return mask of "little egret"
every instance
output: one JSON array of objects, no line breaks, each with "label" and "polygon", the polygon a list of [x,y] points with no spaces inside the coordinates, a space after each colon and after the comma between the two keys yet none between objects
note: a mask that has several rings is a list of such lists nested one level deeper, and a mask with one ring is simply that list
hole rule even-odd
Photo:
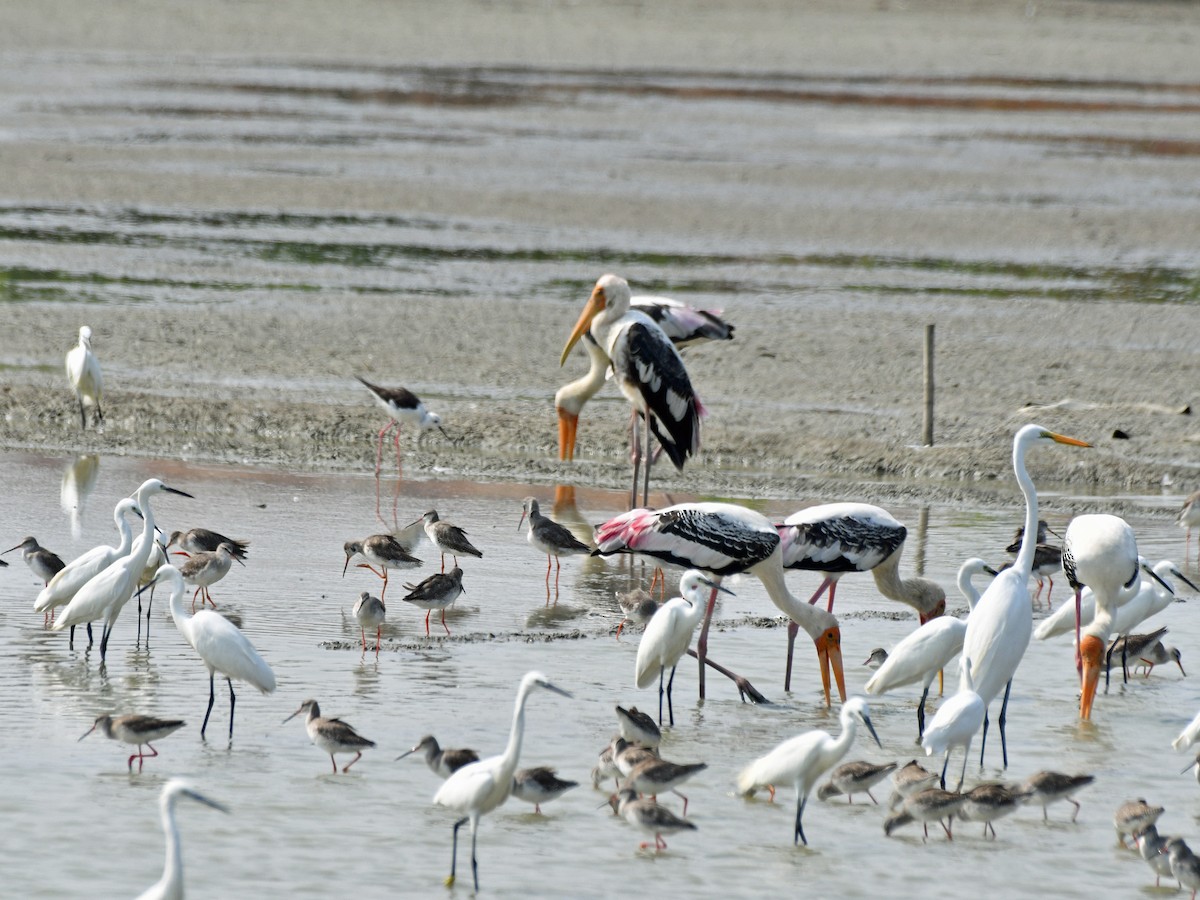
[{"label": "little egret", "polygon": [[[942,616],[926,622],[898,643],[863,689],[869,695],[880,695],[899,687],[921,681],[923,690],[917,710],[918,726],[918,740],[925,729],[925,707],[932,680],[962,649],[967,627],[967,619]],[[961,564],[958,575],[958,584],[972,610],[979,599],[979,593],[970,582],[974,575],[986,572],[994,576],[996,572],[981,559],[972,557]]]},{"label": "little egret", "polygon": [[67,377],[76,394],[81,418],[81,428],[87,429],[86,408],[93,407],[95,411],[93,424],[103,424],[103,414],[101,406],[102,392],[102,377],[100,367],[91,347],[92,330],[85,325],[79,328],[79,343],[67,353],[65,363]]},{"label": "little egret", "polygon": [[657,674],[659,683],[659,711],[658,724],[662,724],[663,681],[666,668],[670,667],[670,676],[666,688],[669,722],[673,725],[672,687],[676,664],[689,647],[692,635],[705,613],[704,592],[709,588],[731,594],[731,592],[697,570],[690,570],[682,576],[680,584],[681,596],[666,603],[647,625],[638,646],[635,674],[635,684],[640,690],[649,687]]},{"label": "little egret", "polygon": [[373,748],[376,744],[358,734],[354,728],[340,719],[321,716],[318,702],[312,698],[303,702],[299,708],[286,719],[285,723],[301,713],[307,713],[305,722],[307,732],[313,744],[330,755],[334,775],[338,772],[334,756],[338,753],[356,753],[355,757],[343,767],[342,772],[347,774],[350,767],[361,758],[364,749]]},{"label": "little egret", "polygon": [[179,832],[175,819],[176,802],[181,797],[186,797],[223,812],[228,812],[226,807],[198,793],[186,782],[180,779],[170,779],[162,790],[159,803],[162,826],[166,840],[166,860],[162,877],[158,882],[139,896],[136,900],[182,900],[184,893],[182,852]]},{"label": "little egret", "polygon": [[123,499],[115,507],[113,517],[121,539],[117,547],[101,545],[90,550],[73,560],[54,576],[38,596],[34,605],[34,611],[48,612],[67,604],[84,584],[131,551],[133,539],[131,527],[126,518],[131,513],[137,514],[136,502],[131,499]]},{"label": "little egret", "polygon": [[495,809],[505,802],[510,794],[523,740],[525,705],[533,689],[542,688],[570,698],[570,693],[552,684],[542,672],[532,671],[524,676],[518,688],[509,740],[504,753],[466,765],[452,774],[435,794],[433,800],[435,804],[449,808],[462,816],[454,823],[451,873],[445,881],[448,886],[454,884],[456,873],[457,838],[462,825],[470,823],[472,843],[471,860],[475,892],[479,890],[476,851],[477,830],[481,816]]},{"label": "little egret", "polygon": [[163,565],[158,572],[154,581],[165,581],[170,589],[170,611],[176,626],[204,663],[210,674],[210,694],[201,733],[203,739],[215,699],[214,680],[218,672],[228,681],[230,696],[230,713],[229,736],[232,740],[236,699],[232,683],[233,679],[244,681],[265,694],[275,692],[276,680],[273,671],[238,628],[218,613],[203,609],[190,616],[183,607],[184,582],[178,570],[170,565]]},{"label": "little egret", "polygon": [[975,689],[970,658],[964,657],[961,663],[963,674],[959,690],[939,708],[928,728],[922,733],[921,742],[928,756],[945,755],[940,780],[941,787],[945,790],[946,776],[950,754],[955,747],[963,747],[964,755],[962,772],[956,790],[961,790],[973,737],[983,724],[987,705]]},{"label": "little egret", "polygon": [[797,807],[794,831],[794,843],[807,842],[802,827],[802,817],[810,791],[818,779],[841,760],[848,751],[856,736],[859,723],[865,726],[877,744],[881,745],[869,717],[869,707],[862,697],[852,697],[844,703],[840,713],[841,733],[836,739],[821,730],[810,731],[785,741],[769,753],[752,762],[737,777],[737,789],[740,794],[751,795],[757,790],[768,785],[793,783],[797,797]]},{"label": "little egret", "polygon": [[168,486],[158,479],[152,478],[144,482],[133,495],[143,518],[142,534],[135,540],[129,555],[119,559],[80,588],[52,626],[52,630],[61,630],[66,627],[105,618],[105,626],[101,641],[101,660],[105,659],[108,639],[113,625],[122,608],[134,594],[155,545],[155,519],[150,501],[152,496],[163,492],[191,498],[190,494]]}]

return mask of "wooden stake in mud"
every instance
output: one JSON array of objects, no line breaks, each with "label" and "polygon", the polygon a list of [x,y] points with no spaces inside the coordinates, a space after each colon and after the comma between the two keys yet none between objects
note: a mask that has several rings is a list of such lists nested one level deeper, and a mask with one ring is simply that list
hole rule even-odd
[{"label": "wooden stake in mud", "polygon": [[922,445],[927,446],[933,446],[934,392],[934,338],[935,328],[934,324],[928,324],[925,329],[924,350],[924,410],[922,436]]}]

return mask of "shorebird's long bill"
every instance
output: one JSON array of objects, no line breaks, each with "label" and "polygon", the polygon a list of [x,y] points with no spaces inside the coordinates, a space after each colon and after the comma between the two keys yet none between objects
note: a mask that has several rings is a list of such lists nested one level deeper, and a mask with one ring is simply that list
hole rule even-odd
[{"label": "shorebird's long bill", "polygon": [[1045,431],[1042,436],[1053,440],[1059,443],[1075,446],[1089,448],[1093,446],[1091,444],[1081,440],[1049,431]]},{"label": "shorebird's long bill", "polygon": [[190,789],[185,789],[181,793],[194,800],[224,813],[229,813],[229,809],[225,806],[202,795]]},{"label": "shorebird's long bill", "polygon": [[560,357],[560,368],[564,363],[571,350],[590,327],[593,319],[605,308],[606,298],[603,289],[597,286],[593,291],[574,328]]},{"label": "shorebird's long bill", "polygon": [[[76,741],[79,742],[86,738],[96,730],[96,726],[95,724]],[[1185,772],[1188,770],[1184,770]],[[1192,764],[1195,765],[1195,763]]]},{"label": "shorebird's long bill", "polygon": [[1094,635],[1086,635],[1081,638],[1080,645],[1080,653],[1082,660],[1082,680],[1080,706],[1080,720],[1089,721],[1098,685],[1102,664],[1102,659],[1105,649],[1104,642]]},{"label": "shorebird's long bill", "polygon": [[414,748],[396,757],[394,761],[398,761],[414,753],[419,748]]},{"label": "shorebird's long bill", "polygon": [[284,720],[281,724],[285,724],[289,721],[294,718],[306,709],[306,706],[302,706],[294,712]]},{"label": "shorebird's long bill", "polygon": [[348,569],[349,562],[351,561],[353,554],[347,554],[343,571],[342,575],[343,579]]},{"label": "shorebird's long bill", "polygon": [[576,440],[578,421],[578,415],[559,409],[558,414],[559,443],[560,461],[572,461],[576,444]]}]

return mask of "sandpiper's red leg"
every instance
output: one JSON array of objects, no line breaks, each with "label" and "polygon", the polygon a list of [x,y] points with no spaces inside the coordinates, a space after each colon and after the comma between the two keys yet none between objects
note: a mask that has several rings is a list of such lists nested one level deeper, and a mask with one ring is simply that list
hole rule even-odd
[{"label": "sandpiper's red leg", "polygon": [[381,625],[377,627],[376,647],[375,651],[378,656],[380,647],[381,635]]},{"label": "sandpiper's red leg", "polygon": [[449,629],[446,625],[445,620],[445,609],[443,609],[441,613],[441,621],[445,630],[447,635],[450,635]]},{"label": "sandpiper's red leg", "polygon": [[[360,750],[353,759],[342,769],[343,773],[347,773],[350,767],[362,757],[362,753]],[[336,772],[336,766],[335,769]]]},{"label": "sandpiper's red leg", "polygon": [[427,637],[430,637],[429,620],[432,609],[427,610],[426,623],[425,621]]}]

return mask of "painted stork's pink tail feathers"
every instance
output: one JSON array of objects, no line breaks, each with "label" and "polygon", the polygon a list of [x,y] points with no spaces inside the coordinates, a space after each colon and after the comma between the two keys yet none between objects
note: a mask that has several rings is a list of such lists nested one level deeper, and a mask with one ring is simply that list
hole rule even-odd
[{"label": "painted stork's pink tail feathers", "polygon": [[636,549],[643,534],[652,529],[655,521],[653,509],[638,508],[614,518],[596,527],[594,537],[599,552],[604,553],[616,552],[624,548]]}]

